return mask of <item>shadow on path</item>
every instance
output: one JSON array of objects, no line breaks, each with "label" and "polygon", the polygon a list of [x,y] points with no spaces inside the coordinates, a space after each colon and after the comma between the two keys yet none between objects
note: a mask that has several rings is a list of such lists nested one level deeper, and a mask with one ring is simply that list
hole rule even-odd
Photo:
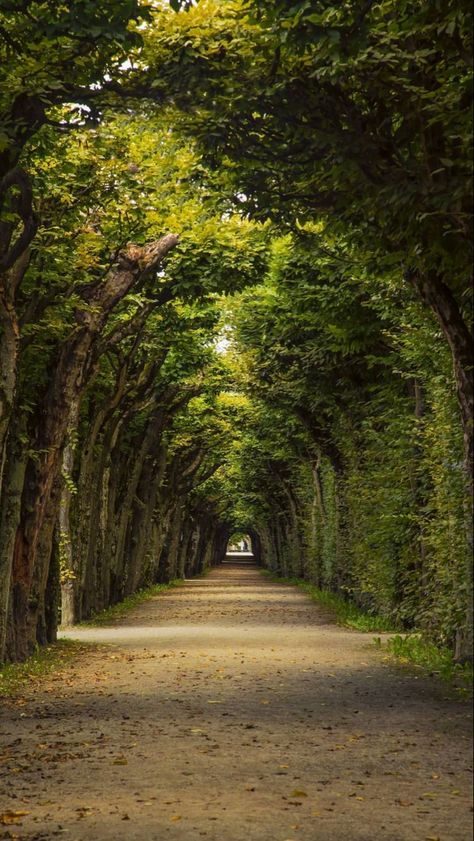
[{"label": "shadow on path", "polygon": [[468,841],[472,836],[470,806],[470,725],[467,705],[446,698],[444,690],[434,682],[388,664],[371,643],[372,637],[340,628],[301,591],[267,581],[257,569],[226,566],[140,605],[113,627],[72,629],[67,636],[101,645],[60,676],[46,682],[42,692],[2,711],[3,775],[2,808],[28,812],[9,838],[40,839],[164,841],[331,841],[335,839],[361,841]]}]

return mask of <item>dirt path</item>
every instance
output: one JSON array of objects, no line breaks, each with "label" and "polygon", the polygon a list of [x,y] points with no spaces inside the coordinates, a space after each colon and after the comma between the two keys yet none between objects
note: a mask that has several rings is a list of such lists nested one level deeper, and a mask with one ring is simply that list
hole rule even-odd
[{"label": "dirt path", "polygon": [[107,644],[84,658],[20,707],[8,703],[1,714],[3,776],[0,813],[9,809],[28,812],[18,826],[0,827],[0,838],[137,841],[353,841],[467,841],[472,837],[469,792],[471,755],[468,710],[464,703],[447,700],[435,681],[419,679],[385,662],[368,637],[336,627],[301,591],[270,583],[253,569],[222,568],[140,606],[115,628],[74,630],[73,637]]}]

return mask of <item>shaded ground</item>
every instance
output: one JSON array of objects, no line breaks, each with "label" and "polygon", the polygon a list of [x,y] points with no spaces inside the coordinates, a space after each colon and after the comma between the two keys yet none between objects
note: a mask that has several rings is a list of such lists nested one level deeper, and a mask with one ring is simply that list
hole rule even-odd
[{"label": "shaded ground", "polygon": [[0,838],[113,841],[201,841],[429,841],[467,841],[472,837],[469,784],[471,760],[468,706],[448,698],[437,684],[385,663],[382,654],[371,646],[371,637],[336,627],[300,590],[268,582],[256,570],[225,566],[139,606],[116,627],[71,630],[73,638],[106,643],[60,676],[45,681],[45,690],[21,704],[7,703],[1,714],[3,776],[0,811],[28,812],[17,826],[0,826]]}]

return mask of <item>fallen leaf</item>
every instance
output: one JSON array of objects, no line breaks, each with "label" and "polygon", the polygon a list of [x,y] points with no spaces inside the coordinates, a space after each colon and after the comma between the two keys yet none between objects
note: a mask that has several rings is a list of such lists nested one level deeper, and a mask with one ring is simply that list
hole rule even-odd
[{"label": "fallen leaf", "polygon": [[303,791],[299,790],[295,790],[291,795],[291,797],[295,798],[304,797],[308,797],[307,793]]},{"label": "fallen leaf", "polygon": [[0,824],[6,825],[17,824],[21,822],[21,818],[31,813],[27,811],[23,811],[19,810],[12,811],[10,810],[0,814]]}]

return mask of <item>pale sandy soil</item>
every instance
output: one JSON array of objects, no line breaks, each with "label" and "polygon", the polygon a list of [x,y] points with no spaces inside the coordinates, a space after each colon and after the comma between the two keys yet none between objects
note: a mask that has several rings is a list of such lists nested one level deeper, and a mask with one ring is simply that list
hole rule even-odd
[{"label": "pale sandy soil", "polygon": [[116,627],[72,630],[68,636],[101,643],[100,649],[80,657],[73,667],[45,683],[22,703],[5,702],[0,716],[2,772],[0,811],[27,811],[17,826],[0,826],[0,838],[94,841],[373,841],[466,841],[472,837],[470,792],[471,762],[469,709],[465,703],[448,698],[437,682],[384,662],[383,654],[371,645],[372,637],[337,628],[300,590],[270,583],[253,569],[223,568],[141,605]]}]

